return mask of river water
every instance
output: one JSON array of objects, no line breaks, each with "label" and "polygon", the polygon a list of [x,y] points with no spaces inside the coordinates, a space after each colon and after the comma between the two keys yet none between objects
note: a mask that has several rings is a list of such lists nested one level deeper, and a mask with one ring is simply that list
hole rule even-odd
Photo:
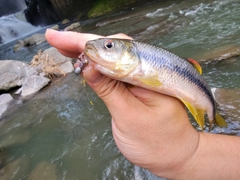
[{"label": "river water", "polygon": [[[53,83],[30,100],[20,101],[17,109],[13,109],[11,113],[0,122],[0,146],[3,150],[2,157],[4,164],[8,167],[1,179],[41,179],[44,173],[50,179],[134,179],[138,180],[145,179],[160,179],[149,172],[130,163],[120,154],[113,140],[111,132],[110,116],[104,104],[88,86],[84,87],[81,77],[69,73],[65,78]],[[240,57],[234,57],[225,61],[202,60],[218,48],[240,47],[240,18],[239,14],[240,4],[239,0],[226,0],[176,1],[155,1],[142,4],[131,9],[122,11],[101,19],[95,19],[84,21],[81,31],[107,35],[122,32],[127,34],[138,40],[164,47],[184,57],[199,59],[203,69],[203,75],[211,87],[220,89],[222,95],[219,101],[221,113],[229,124],[227,128],[214,128],[211,133],[219,133],[235,135],[240,135],[240,70]],[[1,59],[17,59],[27,61],[39,50],[50,46],[46,43],[39,46],[34,46],[16,53],[12,52],[12,44],[4,45],[0,51]],[[190,122],[198,129],[194,121]]]}]

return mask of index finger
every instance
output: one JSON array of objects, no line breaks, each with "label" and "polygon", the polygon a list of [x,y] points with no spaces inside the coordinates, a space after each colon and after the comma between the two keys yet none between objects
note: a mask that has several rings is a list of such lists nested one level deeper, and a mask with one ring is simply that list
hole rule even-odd
[{"label": "index finger", "polygon": [[68,31],[64,31],[60,32],[55,30],[49,29],[47,29],[45,36],[48,42],[51,46],[53,46],[59,50],[63,55],[72,57],[76,57],[84,50],[85,44],[87,41],[103,37],[103,36],[93,34],[81,33],[74,32]]}]

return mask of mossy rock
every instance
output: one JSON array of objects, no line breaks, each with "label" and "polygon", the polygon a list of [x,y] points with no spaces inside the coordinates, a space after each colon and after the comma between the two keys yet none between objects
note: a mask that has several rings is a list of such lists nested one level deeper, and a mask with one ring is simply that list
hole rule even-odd
[{"label": "mossy rock", "polygon": [[113,1],[103,0],[97,0],[94,5],[90,10],[88,13],[88,17],[91,18],[103,15],[107,13],[120,8],[125,7],[137,1],[135,0],[117,0]]}]

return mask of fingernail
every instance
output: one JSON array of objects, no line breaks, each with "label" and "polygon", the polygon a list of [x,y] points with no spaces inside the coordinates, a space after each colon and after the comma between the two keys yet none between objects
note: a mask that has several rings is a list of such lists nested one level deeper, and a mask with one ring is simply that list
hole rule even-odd
[{"label": "fingernail", "polygon": [[87,82],[95,85],[101,82],[104,76],[105,75],[103,75],[96,70],[91,66],[87,66],[83,71],[83,76]]}]

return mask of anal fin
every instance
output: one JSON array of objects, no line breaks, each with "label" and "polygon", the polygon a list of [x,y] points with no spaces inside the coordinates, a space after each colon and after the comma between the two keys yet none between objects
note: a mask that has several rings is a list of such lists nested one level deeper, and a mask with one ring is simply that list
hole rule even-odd
[{"label": "anal fin", "polygon": [[205,122],[204,116],[205,112],[204,110],[200,110],[195,108],[193,105],[186,101],[182,99],[180,99],[188,109],[195,119],[197,123],[198,123],[202,130],[203,130]]},{"label": "anal fin", "polygon": [[221,127],[227,127],[227,123],[226,122],[222,116],[220,114],[216,113],[215,118],[216,124]]}]

